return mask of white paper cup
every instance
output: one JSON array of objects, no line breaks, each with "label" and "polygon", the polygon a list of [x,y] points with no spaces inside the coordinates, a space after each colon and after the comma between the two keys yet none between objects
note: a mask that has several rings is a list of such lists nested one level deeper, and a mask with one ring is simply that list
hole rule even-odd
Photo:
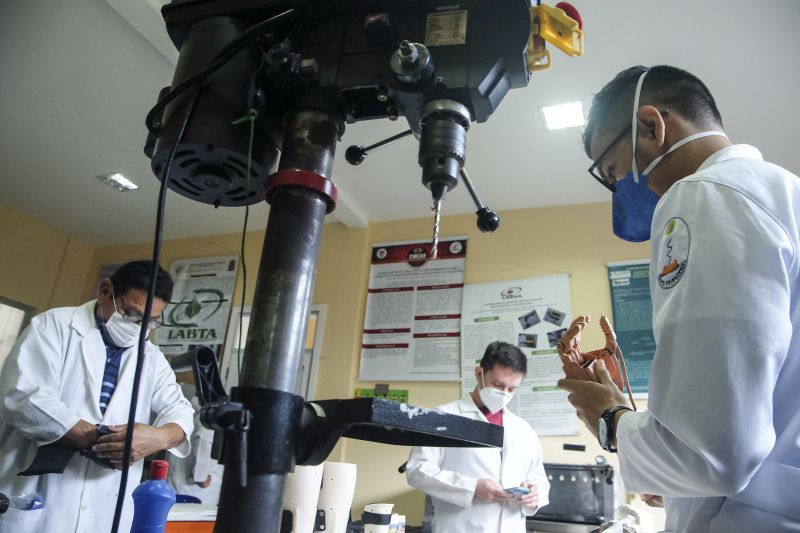
[{"label": "white paper cup", "polygon": [[389,533],[389,529],[391,521],[392,511],[395,504],[383,503],[374,503],[365,505],[363,519],[364,525],[364,533]]}]

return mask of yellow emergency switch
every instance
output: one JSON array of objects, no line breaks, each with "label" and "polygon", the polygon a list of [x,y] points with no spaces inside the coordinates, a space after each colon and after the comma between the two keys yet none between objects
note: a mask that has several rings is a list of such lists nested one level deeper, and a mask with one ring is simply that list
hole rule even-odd
[{"label": "yellow emergency switch", "polygon": [[550,66],[550,54],[544,43],[550,43],[565,53],[571,56],[578,56],[583,55],[584,36],[581,28],[580,17],[574,7],[562,1],[555,7],[542,3],[531,7],[530,12],[532,27],[532,32],[528,45],[528,68],[529,72],[546,69]]}]

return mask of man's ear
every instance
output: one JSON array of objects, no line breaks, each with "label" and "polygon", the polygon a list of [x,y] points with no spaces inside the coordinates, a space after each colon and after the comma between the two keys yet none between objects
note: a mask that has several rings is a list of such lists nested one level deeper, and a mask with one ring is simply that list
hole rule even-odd
[{"label": "man's ear", "polygon": [[481,379],[482,367],[479,365],[475,367],[475,376],[476,380],[480,383]]},{"label": "man's ear", "polygon": [[639,108],[636,115],[637,119],[637,135],[639,138],[637,143],[644,142],[655,143],[657,148],[663,148],[665,141],[665,124],[664,119],[660,111],[655,106],[646,105]]},{"label": "man's ear", "polygon": [[108,278],[104,278],[101,282],[98,288],[97,300],[102,303],[106,300],[111,300],[113,287],[112,281]]}]

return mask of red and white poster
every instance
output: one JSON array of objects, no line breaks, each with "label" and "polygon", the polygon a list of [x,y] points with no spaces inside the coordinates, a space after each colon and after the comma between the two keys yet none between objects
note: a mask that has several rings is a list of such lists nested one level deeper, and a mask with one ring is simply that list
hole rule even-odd
[{"label": "red and white poster", "polygon": [[461,313],[467,238],[448,238],[440,241],[437,260],[431,260],[431,241],[372,244],[371,265],[360,362],[360,380],[426,381],[456,381],[460,379],[460,347]]}]

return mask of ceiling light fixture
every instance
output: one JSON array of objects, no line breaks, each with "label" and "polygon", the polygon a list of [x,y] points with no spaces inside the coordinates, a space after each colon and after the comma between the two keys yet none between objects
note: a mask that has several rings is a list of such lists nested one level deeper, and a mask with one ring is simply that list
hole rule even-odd
[{"label": "ceiling light fixture", "polygon": [[585,124],[585,120],[583,110],[582,102],[571,102],[568,103],[550,106],[546,106],[542,108],[547,126],[551,130],[582,126]]},{"label": "ceiling light fixture", "polygon": [[115,173],[105,176],[101,176],[101,179],[108,185],[119,191],[123,192],[138,189],[138,186],[121,174]]}]

